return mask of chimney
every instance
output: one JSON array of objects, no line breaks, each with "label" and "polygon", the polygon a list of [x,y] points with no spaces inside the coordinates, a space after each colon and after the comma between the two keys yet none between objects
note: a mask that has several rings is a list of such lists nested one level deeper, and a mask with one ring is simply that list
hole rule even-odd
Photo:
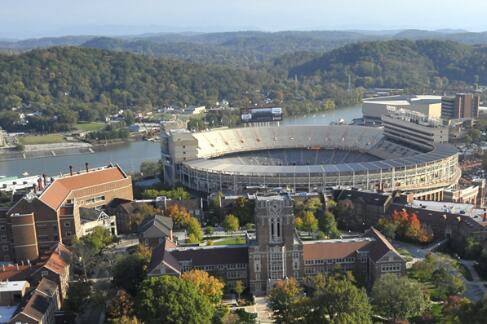
[{"label": "chimney", "polygon": [[72,177],[73,173],[73,169],[72,165],[69,165],[70,174]]},{"label": "chimney", "polygon": [[40,191],[44,190],[43,189],[43,182],[42,178],[38,178],[37,183],[37,185]]},{"label": "chimney", "polygon": [[19,266],[17,262],[16,265],[16,270],[19,271]]},{"label": "chimney", "polygon": [[36,194],[37,194],[37,185],[35,184],[33,184],[33,193]]},{"label": "chimney", "polygon": [[85,162],[85,167],[87,174],[89,171],[88,164],[89,166],[88,162]]},{"label": "chimney", "polygon": [[47,184],[47,178],[46,174],[42,174],[44,188]]}]

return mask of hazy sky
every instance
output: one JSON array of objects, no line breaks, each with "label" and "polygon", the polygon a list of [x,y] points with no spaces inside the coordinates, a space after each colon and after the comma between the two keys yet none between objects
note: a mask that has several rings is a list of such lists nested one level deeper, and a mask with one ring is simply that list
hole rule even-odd
[{"label": "hazy sky", "polygon": [[244,0],[68,0],[0,0],[0,38],[18,38],[73,34],[116,34],[165,31],[217,31],[251,29],[270,31],[282,30],[339,29],[396,29],[409,28],[432,29],[465,29],[473,31],[487,30],[487,0]]}]

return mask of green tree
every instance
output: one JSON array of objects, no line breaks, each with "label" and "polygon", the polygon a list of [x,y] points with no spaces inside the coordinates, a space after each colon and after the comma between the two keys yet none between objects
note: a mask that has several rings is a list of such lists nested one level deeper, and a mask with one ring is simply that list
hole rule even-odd
[{"label": "green tree", "polygon": [[210,236],[214,233],[214,228],[212,226],[209,226],[205,227],[204,231],[205,235]]},{"label": "green tree", "polygon": [[338,276],[327,278],[326,282],[322,287],[315,290],[311,300],[311,309],[306,314],[307,322],[320,323],[372,323],[371,318],[372,311],[365,290],[357,288],[349,278]]},{"label": "green tree", "polygon": [[291,279],[278,281],[273,288],[272,288],[268,297],[268,303],[269,307],[273,313],[273,318],[276,323],[299,323],[304,315],[302,308],[305,302],[302,292],[297,282],[294,278],[289,278]]},{"label": "green tree", "polygon": [[110,244],[114,241],[114,239],[111,234],[109,230],[100,226],[98,226],[93,229],[93,231],[87,235],[82,237],[81,241],[88,245],[92,246],[97,253],[99,253]]},{"label": "green tree", "polygon": [[315,216],[313,212],[309,211],[306,211],[303,216],[302,219],[303,222],[302,225],[303,230],[308,232],[309,233],[316,232],[318,229],[318,221]]},{"label": "green tree", "polygon": [[240,299],[241,294],[243,293],[245,289],[245,285],[244,285],[243,281],[239,280],[235,282],[234,290],[237,295],[237,299]]},{"label": "green tree", "polygon": [[92,291],[91,283],[86,281],[74,281],[76,282],[71,282],[68,288],[65,304],[68,309],[76,313],[80,313],[86,306],[90,300],[91,295]]},{"label": "green tree", "polygon": [[212,304],[205,295],[200,294],[199,289],[191,282],[171,276],[163,276],[161,277],[152,277],[145,280],[139,288],[136,300],[136,308],[138,316],[146,323],[164,323],[187,324],[200,324],[211,323],[215,310]]},{"label": "green tree", "polygon": [[146,274],[145,269],[145,261],[143,257],[137,254],[131,254],[123,257],[117,260],[113,267],[112,276],[113,274],[113,283],[115,287],[123,289],[129,293],[133,296],[135,296],[137,292],[139,286],[144,279]]},{"label": "green tree", "polygon": [[422,291],[422,286],[418,283],[405,277],[399,277],[394,274],[386,274],[377,280],[372,289],[371,297],[374,308],[377,313],[387,318],[391,318],[395,321],[402,320],[406,320],[412,317],[421,315],[428,305],[428,302]]},{"label": "green tree", "polygon": [[325,210],[319,218],[319,228],[324,234],[327,238],[335,239],[340,237],[340,233],[337,227],[337,223],[336,223],[334,215],[330,212]]},{"label": "green tree", "polygon": [[237,217],[231,214],[229,214],[225,217],[224,224],[224,228],[226,232],[234,232],[238,231],[239,227],[239,221]]},{"label": "green tree", "polygon": [[443,300],[446,300],[448,296],[461,294],[464,291],[465,287],[463,282],[459,275],[455,275],[450,272],[444,267],[438,269],[433,272],[431,277],[431,281],[437,289],[438,296],[437,297]]},{"label": "green tree", "polygon": [[162,166],[160,162],[158,160],[157,162],[153,161],[143,161],[140,166],[140,170],[141,174],[145,177],[154,176],[158,176],[161,174],[162,170]]},{"label": "green tree", "polygon": [[203,237],[203,231],[201,226],[199,222],[195,217],[191,217],[189,222],[187,226],[188,241],[191,243],[198,243],[202,241]]}]

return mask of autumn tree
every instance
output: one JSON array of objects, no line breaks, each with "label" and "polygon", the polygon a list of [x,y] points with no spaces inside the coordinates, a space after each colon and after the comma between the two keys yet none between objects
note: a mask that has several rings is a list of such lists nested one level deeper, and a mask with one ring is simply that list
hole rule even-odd
[{"label": "autumn tree", "polygon": [[305,232],[311,233],[316,232],[318,229],[318,221],[312,211],[306,211],[302,217],[302,230],[307,231]]},{"label": "autumn tree", "polygon": [[300,321],[304,315],[301,310],[301,308],[305,301],[300,287],[294,278],[290,278],[287,280],[283,280],[276,282],[274,288],[272,288],[268,297],[268,304],[273,313],[273,318],[276,323],[296,323]]},{"label": "autumn tree", "polygon": [[187,209],[177,204],[172,204],[165,211],[166,215],[172,218],[174,223],[178,226],[181,227],[187,226],[190,222],[191,218],[191,216]]},{"label": "autumn tree", "polygon": [[191,270],[182,274],[181,278],[194,284],[199,289],[200,293],[208,297],[209,300],[214,304],[220,303],[223,293],[224,283],[220,280],[210,275],[206,272],[201,270]]},{"label": "autumn tree", "polygon": [[191,217],[188,224],[187,225],[187,229],[188,241],[191,243],[198,243],[202,241],[203,237],[203,231],[201,225],[198,220],[194,217]]},{"label": "autumn tree", "polygon": [[111,323],[115,322],[123,317],[132,317],[134,313],[134,302],[132,297],[125,290],[121,289],[117,291],[116,296],[111,299],[108,304],[106,312],[107,313],[108,321]]},{"label": "autumn tree", "polygon": [[239,221],[237,217],[231,214],[229,214],[225,217],[224,224],[224,228],[226,232],[234,232],[238,231],[239,227]]}]

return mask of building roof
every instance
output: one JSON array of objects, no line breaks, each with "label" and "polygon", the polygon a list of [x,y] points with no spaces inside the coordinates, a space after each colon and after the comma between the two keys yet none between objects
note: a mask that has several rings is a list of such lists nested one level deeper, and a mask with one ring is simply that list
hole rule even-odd
[{"label": "building roof", "polygon": [[63,275],[65,272],[68,265],[69,265],[72,254],[62,243],[58,243],[53,249],[51,254],[45,258],[45,262],[43,265],[43,267],[48,269],[59,275]]},{"label": "building roof", "polygon": [[22,313],[29,317],[37,320],[41,320],[47,311],[51,302],[51,298],[48,296],[46,296],[41,293],[35,290],[29,299],[27,303],[21,311],[20,313]]},{"label": "building roof", "polygon": [[373,241],[368,238],[357,238],[355,239],[327,240],[328,241],[313,241],[303,242],[303,256],[305,261],[309,260],[334,259],[346,258],[347,257],[354,256],[357,251],[366,250],[366,247]]},{"label": "building roof", "polygon": [[22,280],[20,281],[4,281],[0,282],[0,292],[10,292],[19,291],[23,290],[26,285],[29,286],[29,284],[26,280]]},{"label": "building roof", "polygon": [[157,229],[160,234],[160,236],[168,236],[170,233],[173,227],[173,221],[171,217],[169,217],[158,215],[156,215],[148,218],[142,222],[139,226],[139,233],[140,233],[144,234],[148,229],[153,228]]},{"label": "building roof", "polygon": [[167,251],[170,248],[174,248],[176,245],[171,241],[166,239],[152,250],[151,259],[148,268],[149,273],[163,262],[176,271],[180,273],[180,267],[178,261],[171,253]]},{"label": "building roof", "polygon": [[23,265],[6,265],[0,266],[0,281],[18,281],[25,280],[29,279],[34,272],[39,269],[42,264],[38,264],[32,265],[27,264]]},{"label": "building roof", "polygon": [[356,190],[347,190],[349,189],[342,190],[340,189],[333,192],[334,199],[337,201],[349,199],[349,200],[354,201],[357,199],[362,199],[365,203],[369,205],[384,206],[387,201],[391,198],[390,194],[371,192],[362,191]]},{"label": "building roof", "polygon": [[373,227],[372,227],[366,232],[366,236],[371,237],[375,239],[369,247],[369,255],[373,261],[377,261],[381,259],[387,253],[392,251],[398,256],[402,258],[394,247],[387,239],[383,234]]},{"label": "building roof", "polygon": [[99,169],[89,170],[89,172],[83,172],[79,174],[66,175],[56,179],[46,188],[40,196],[39,199],[54,210],[57,210],[72,191],[119,180],[125,179],[128,176],[117,166],[107,166],[109,167]]},{"label": "building roof", "polygon": [[226,245],[222,246],[198,247],[187,247],[183,248],[179,247],[168,250],[179,262],[184,261],[190,261],[193,266],[213,265],[224,264],[235,264],[248,263],[248,247],[241,245]]},{"label": "building roof", "polygon": [[47,296],[52,297],[56,294],[58,289],[58,285],[55,282],[43,277],[39,283],[36,289],[39,292]]}]

